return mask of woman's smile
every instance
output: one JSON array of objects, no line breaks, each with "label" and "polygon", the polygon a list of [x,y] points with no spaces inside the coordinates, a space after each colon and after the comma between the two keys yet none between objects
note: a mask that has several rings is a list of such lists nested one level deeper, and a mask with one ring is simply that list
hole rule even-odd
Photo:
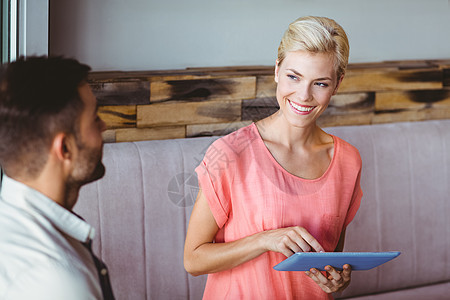
[{"label": "woman's smile", "polygon": [[288,99],[286,99],[288,103],[289,103],[292,110],[294,112],[301,115],[305,115],[309,114],[314,110],[316,106],[310,106],[300,105]]}]

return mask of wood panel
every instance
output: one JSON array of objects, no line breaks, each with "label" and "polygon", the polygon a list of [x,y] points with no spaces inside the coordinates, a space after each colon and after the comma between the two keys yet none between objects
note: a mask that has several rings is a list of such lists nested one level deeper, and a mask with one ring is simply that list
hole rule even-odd
[{"label": "wood panel", "polygon": [[249,121],[255,121],[260,120],[278,111],[279,107],[278,103],[275,97],[268,97],[264,98],[259,98],[242,101],[242,120]]},{"label": "wood panel", "polygon": [[418,70],[414,69],[399,70],[395,71],[389,70],[348,70],[348,71],[339,89],[339,93],[359,92],[378,91],[406,90],[439,89],[443,87],[443,71],[436,68],[434,69],[422,69]]},{"label": "wood panel", "polygon": [[424,108],[426,109],[412,110],[401,110],[386,112],[378,112],[373,116],[372,124],[382,123],[386,123],[416,121],[434,120],[443,119],[450,119],[450,109],[447,108],[441,109]]},{"label": "wood panel", "polygon": [[274,74],[266,76],[259,76],[257,77],[256,88],[256,98],[260,98],[275,97],[276,95],[276,89],[277,85],[274,79]]},{"label": "wood panel", "polygon": [[372,112],[376,109],[374,108],[375,100],[375,93],[349,93],[347,94],[338,94],[331,97],[330,104],[323,114],[328,115],[335,114],[339,115],[346,114],[363,114]]},{"label": "wood panel", "polygon": [[186,137],[214,136],[220,136],[228,134],[238,129],[246,126],[252,123],[251,121],[241,121],[237,122],[224,123],[214,124],[205,124],[187,125],[186,132]]},{"label": "wood panel", "polygon": [[108,82],[91,82],[90,85],[92,90],[98,101],[99,105],[128,105],[147,104],[150,96],[150,87],[148,81],[132,80],[128,81]]},{"label": "wood panel", "polygon": [[169,125],[217,123],[240,121],[241,115],[241,103],[238,101],[226,100],[224,101],[196,102],[184,102],[158,103],[150,105],[143,105],[137,106],[137,127],[165,126]]},{"label": "wood panel", "polygon": [[444,74],[443,85],[446,87],[450,87],[450,68],[443,70]]},{"label": "wood panel", "polygon": [[186,130],[185,126],[173,126],[169,127],[165,127],[143,128],[124,128],[108,130],[103,134],[103,139],[105,143],[124,142],[142,141],[149,140],[158,140],[169,139],[186,138],[186,133],[185,135]]},{"label": "wood panel", "polygon": [[132,80],[150,81],[151,80],[175,80],[183,78],[187,78],[191,79],[196,78],[200,78],[208,75],[207,73],[196,70],[182,69],[176,70],[161,70],[139,71],[108,71],[92,72],[89,74],[88,81],[91,82],[116,82]]},{"label": "wood panel", "polygon": [[99,106],[98,113],[100,117],[106,124],[108,128],[121,128],[136,127],[136,105],[124,105],[122,106]]},{"label": "wood panel", "polygon": [[[222,135],[271,115],[279,109],[276,97],[276,84],[274,80],[274,66],[234,66],[230,67],[192,68],[182,70],[168,70],[125,72],[94,72],[89,77],[89,82],[98,99],[100,116],[106,121],[108,130],[102,134],[105,141],[123,141],[189,137],[209,135]],[[418,60],[414,61],[394,61],[374,63],[349,64],[346,77],[337,95],[332,97],[329,107],[319,119],[318,124],[325,127],[331,126],[354,125],[435,119],[450,119],[450,60]]]},{"label": "wood panel", "polygon": [[150,83],[150,102],[156,102],[176,100],[182,100],[199,101],[220,99],[225,100],[231,100],[235,99],[239,100],[244,99],[254,98],[256,93],[256,77],[252,76],[253,77],[220,78],[206,78],[187,80],[174,80],[156,81],[152,80]]},{"label": "wood panel", "polygon": [[444,86],[449,87],[450,87],[450,60],[443,60],[439,61],[435,61],[435,64],[439,66],[443,71],[443,82]]},{"label": "wood panel", "polygon": [[351,93],[349,94],[339,94],[333,96],[328,107],[318,119],[317,124],[322,127],[324,127],[354,125],[364,125],[371,124],[375,109],[375,93]]},{"label": "wood panel", "polygon": [[375,107],[376,111],[382,111],[404,109],[414,109],[447,107],[450,108],[450,89],[444,89],[442,90],[409,91],[405,92],[380,92],[376,94]]},{"label": "wood panel", "polygon": [[375,62],[361,63],[352,63],[348,65],[348,70],[359,70],[364,69],[366,70],[375,69],[382,70],[380,69],[394,71],[398,70],[415,69],[423,69],[434,68],[436,67],[436,63],[432,61],[426,60],[392,60],[390,61]]},{"label": "wood panel", "polygon": [[116,134],[114,129],[110,129],[105,131],[102,133],[102,138],[104,143],[115,143],[116,141]]},{"label": "wood panel", "polygon": [[274,67],[273,66],[261,65],[245,65],[243,66],[234,66],[212,67],[190,67],[186,68],[186,70],[193,71],[197,71],[207,73],[222,73],[226,72],[230,73],[251,72],[259,74],[262,72],[271,72]]}]

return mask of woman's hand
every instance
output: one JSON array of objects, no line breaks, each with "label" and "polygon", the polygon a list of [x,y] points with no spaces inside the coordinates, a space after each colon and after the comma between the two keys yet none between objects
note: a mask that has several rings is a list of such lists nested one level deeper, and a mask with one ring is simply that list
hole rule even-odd
[{"label": "woman's hand", "polygon": [[328,272],[329,276],[327,277],[321,272],[314,268],[309,271],[305,272],[311,279],[319,285],[324,292],[329,293],[340,292],[344,290],[350,284],[351,278],[351,273],[352,271],[350,265],[346,264],[343,267],[343,271],[338,271],[334,269],[334,268],[330,266],[326,266],[325,269]]},{"label": "woman's hand", "polygon": [[271,251],[278,252],[284,254],[287,258],[297,252],[309,252],[313,250],[317,252],[324,252],[324,249],[319,243],[305,228],[297,226],[289,227],[266,231],[261,233],[264,243],[266,250]]},{"label": "woman's hand", "polygon": [[184,264],[186,271],[195,276],[203,274],[208,274],[230,269],[251,260],[268,251],[273,251],[282,253],[287,256],[299,251],[307,252],[313,249],[317,252],[325,251],[319,243],[307,230],[301,227],[291,227],[272,230],[257,233],[231,242],[221,243],[215,243],[214,240],[219,228],[217,225],[208,203],[203,193],[200,189],[197,199],[192,212],[186,237],[184,256]]}]

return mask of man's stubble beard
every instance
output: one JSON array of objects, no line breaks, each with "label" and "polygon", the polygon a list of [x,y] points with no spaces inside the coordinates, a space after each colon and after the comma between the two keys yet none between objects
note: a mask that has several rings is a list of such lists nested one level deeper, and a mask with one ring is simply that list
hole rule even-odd
[{"label": "man's stubble beard", "polygon": [[103,146],[98,150],[93,148],[87,147],[83,145],[79,145],[79,158],[75,164],[73,171],[71,175],[68,180],[68,184],[80,188],[84,185],[92,182],[97,180],[101,178],[105,175],[105,167],[102,162],[102,158]]}]

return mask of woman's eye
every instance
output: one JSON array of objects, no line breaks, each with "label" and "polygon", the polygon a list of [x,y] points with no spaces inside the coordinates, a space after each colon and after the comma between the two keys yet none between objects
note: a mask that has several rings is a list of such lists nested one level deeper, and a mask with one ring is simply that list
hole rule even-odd
[{"label": "woman's eye", "polygon": [[287,77],[293,80],[297,80],[298,79],[297,76],[293,75],[287,75]]},{"label": "woman's eye", "polygon": [[321,82],[317,82],[316,85],[320,87],[327,87],[330,86],[326,83]]}]

